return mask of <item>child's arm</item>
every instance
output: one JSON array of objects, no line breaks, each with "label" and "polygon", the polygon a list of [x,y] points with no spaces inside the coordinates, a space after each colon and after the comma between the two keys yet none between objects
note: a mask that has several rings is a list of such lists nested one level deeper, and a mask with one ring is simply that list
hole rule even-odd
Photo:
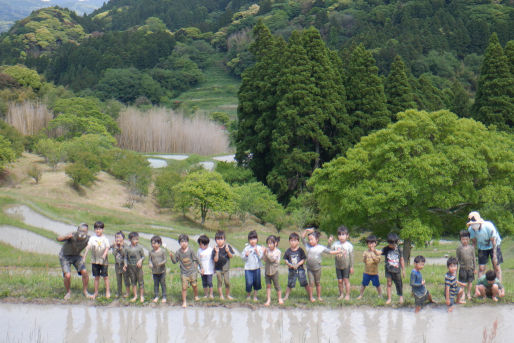
[{"label": "child's arm", "polygon": [[173,264],[175,264],[179,261],[178,260],[176,256],[176,254],[172,254],[174,253],[170,250],[169,255]]},{"label": "child's arm", "polygon": [[351,274],[355,273],[354,272],[354,267],[353,269],[354,262],[354,258],[353,247],[352,250],[348,250],[349,259],[350,273]]},{"label": "child's arm", "polygon": [[373,262],[378,264],[380,262],[380,258],[381,252],[380,252],[375,249],[373,251],[374,255],[372,256]]},{"label": "child's arm", "polygon": [[149,266],[152,270],[153,268],[153,261],[151,253],[149,253]]},{"label": "child's arm", "polygon": [[217,263],[219,260],[219,248],[220,247],[216,246],[215,247],[213,250],[212,257],[215,263]]},{"label": "child's arm", "polygon": [[110,248],[110,246],[107,240],[107,244],[106,247],[104,251],[104,253],[102,257],[105,260],[106,259]]},{"label": "child's arm", "polygon": [[145,258],[144,251],[142,247],[140,247],[139,252],[140,258],[137,262],[136,265],[138,268],[142,268],[142,264]]},{"label": "child's arm", "polygon": [[233,252],[232,248],[227,242],[225,245],[225,250],[227,254],[228,257],[231,258],[232,258],[234,253]]},{"label": "child's arm", "polygon": [[419,283],[416,282],[416,275],[413,273],[411,273],[410,280],[410,285],[413,287],[419,287],[423,285],[424,284],[423,280]]},{"label": "child's arm", "polygon": [[449,287],[449,286],[445,284],[445,293],[446,305],[449,306],[450,306],[451,302],[450,303]]},{"label": "child's arm", "polygon": [[197,270],[201,268],[197,254],[195,254],[193,250],[190,247],[191,251],[191,257],[193,262],[196,266]]}]

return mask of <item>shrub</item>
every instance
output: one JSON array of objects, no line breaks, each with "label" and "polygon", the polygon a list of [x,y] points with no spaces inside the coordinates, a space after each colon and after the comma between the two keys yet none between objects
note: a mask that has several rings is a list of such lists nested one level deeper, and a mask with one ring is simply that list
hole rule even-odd
[{"label": "shrub", "polygon": [[24,149],[25,138],[13,127],[7,123],[0,119],[0,135],[7,139],[11,144],[11,148],[15,154],[15,157],[20,157]]},{"label": "shrub", "polygon": [[36,164],[34,163],[28,168],[27,173],[27,175],[35,180],[36,184],[38,184],[42,177],[42,171],[40,167]]},{"label": "shrub", "polygon": [[46,138],[45,139],[41,139],[35,144],[34,149],[35,152],[45,157],[45,161],[54,169],[55,169],[58,163],[62,161],[64,157],[64,153],[63,144],[52,139]]},{"label": "shrub", "polygon": [[112,164],[109,170],[110,173],[117,178],[126,181],[129,185],[129,189],[131,192],[140,196],[142,195],[146,196],[148,193],[148,188],[151,182],[151,170],[149,166],[149,163],[145,157],[135,152],[124,150],[116,149],[111,152],[113,157],[112,160]]},{"label": "shrub", "polygon": [[155,182],[154,195],[157,202],[160,207],[165,208],[170,208],[174,207],[175,203],[175,195],[173,189],[174,186],[178,184],[181,180],[181,176],[178,172],[174,170],[166,167],[156,179]]},{"label": "shrub", "polygon": [[1,135],[0,136],[0,170],[2,170],[6,164],[14,160],[15,158],[15,154],[11,146],[11,142],[7,139]]},{"label": "shrub", "polygon": [[65,172],[67,176],[69,176],[72,180],[72,184],[75,189],[79,189],[81,185],[86,186],[92,183],[95,179],[95,173],[84,165],[84,164],[80,162],[76,162],[69,165],[65,168]]},{"label": "shrub", "polygon": [[255,182],[256,180],[251,170],[237,165],[234,163],[223,162],[221,161],[217,163],[215,171],[222,175],[224,181],[232,185],[237,184],[242,184],[250,182]]},{"label": "shrub", "polygon": [[83,152],[89,152],[98,157],[100,164],[100,169],[107,170],[110,166],[110,160],[106,158],[106,153],[111,149],[112,149],[115,142],[114,138],[110,136],[98,135],[83,135],[83,136],[74,138],[70,141],[64,143],[64,149],[67,160],[73,162],[80,161],[80,154]]}]

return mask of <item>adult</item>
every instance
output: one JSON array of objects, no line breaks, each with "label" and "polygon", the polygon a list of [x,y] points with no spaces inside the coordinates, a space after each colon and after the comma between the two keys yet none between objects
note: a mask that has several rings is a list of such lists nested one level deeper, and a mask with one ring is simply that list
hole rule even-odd
[{"label": "adult", "polygon": [[502,277],[500,264],[503,262],[503,259],[500,247],[501,239],[497,230],[492,222],[483,220],[478,212],[474,211],[469,213],[466,225],[470,234],[470,237],[475,247],[478,247],[478,260],[479,268],[478,275],[479,279],[485,272],[486,266],[490,256],[493,267],[500,282]]},{"label": "adult", "polygon": [[87,270],[83,259],[81,255],[82,250],[86,248],[90,237],[88,234],[88,224],[83,223],[78,226],[78,230],[62,236],[58,236],[57,239],[60,242],[65,242],[61,249],[59,256],[60,261],[63,274],[63,280],[66,291],[64,298],[64,300],[70,299],[71,295],[70,289],[71,281],[71,265],[73,265],[82,279],[84,296],[90,298],[91,296],[87,290],[89,278]]}]

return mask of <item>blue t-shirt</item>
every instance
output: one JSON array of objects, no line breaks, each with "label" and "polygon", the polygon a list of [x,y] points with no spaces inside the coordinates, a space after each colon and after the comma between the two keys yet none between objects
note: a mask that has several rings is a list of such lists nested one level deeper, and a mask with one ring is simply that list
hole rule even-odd
[{"label": "blue t-shirt", "polygon": [[477,239],[478,250],[488,250],[493,248],[491,238],[494,237],[496,241],[496,246],[499,246],[501,242],[501,239],[493,223],[489,221],[484,221],[478,230],[474,230],[471,226],[468,229],[470,235],[470,239]]},{"label": "blue t-shirt", "polygon": [[411,272],[410,280],[410,284],[412,287],[412,292],[413,292],[415,296],[420,297],[424,296],[426,294],[426,290],[425,285],[421,284],[423,280],[421,272],[416,270],[417,269],[413,269]]}]

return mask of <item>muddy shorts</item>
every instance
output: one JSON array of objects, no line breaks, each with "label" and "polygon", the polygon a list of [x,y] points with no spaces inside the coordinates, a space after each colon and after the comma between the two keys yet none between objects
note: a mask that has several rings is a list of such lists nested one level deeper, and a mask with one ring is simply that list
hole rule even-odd
[{"label": "muddy shorts", "polygon": [[66,273],[71,273],[71,265],[73,265],[77,271],[80,276],[82,271],[86,270],[86,267],[84,263],[83,264],[83,259],[81,255],[63,255],[59,254],[59,258],[63,274],[64,277]]},{"label": "muddy shorts", "polygon": [[321,281],[321,269],[317,270],[312,270],[308,269],[307,271],[309,283],[309,285],[313,286],[314,284],[319,285]]},{"label": "muddy shorts", "polygon": [[413,295],[415,302],[415,306],[422,306],[426,304],[429,298],[429,294],[430,294],[427,289],[426,294],[420,297],[419,297],[414,294]]},{"label": "muddy shorts", "polygon": [[211,274],[207,275],[201,275],[202,283],[202,287],[205,288],[211,288],[213,287],[213,283],[212,281],[213,275]]},{"label": "muddy shorts", "polygon": [[293,269],[289,269],[288,276],[288,282],[287,287],[292,288],[290,289],[295,288],[297,278],[299,282],[301,287],[305,287],[308,285],[307,278],[305,270],[302,268],[300,269],[295,270]]},{"label": "muddy shorts", "polygon": [[188,276],[184,275],[181,275],[182,286],[182,290],[186,290],[189,286],[190,284],[192,287],[196,287],[197,285],[197,274],[195,273],[193,274]]},{"label": "muddy shorts", "polygon": [[[478,261],[479,265],[484,265],[488,264],[489,256],[492,262],[493,256],[493,249],[489,249],[487,250],[478,250]],[[496,246],[497,251],[496,253],[498,265],[502,263],[503,263],[503,259],[501,251],[500,246]]]},{"label": "muddy shorts", "polygon": [[458,274],[458,281],[464,283],[469,283],[474,281],[474,270],[472,269],[464,269],[460,268]]},{"label": "muddy shorts", "polygon": [[128,265],[127,268],[126,274],[130,282],[130,286],[135,286],[139,284],[139,287],[144,287],[144,279],[143,272],[142,268],[138,268],[137,265]]},{"label": "muddy shorts", "polygon": [[279,275],[277,271],[275,274],[271,275],[265,275],[265,282],[266,284],[271,286],[272,282],[276,291],[281,291],[281,288],[279,282]]},{"label": "muddy shorts", "polygon": [[335,269],[336,271],[336,275],[338,280],[347,279],[349,278],[350,272],[350,268],[342,269],[340,269],[336,267]]},{"label": "muddy shorts", "polygon": [[226,288],[229,288],[230,286],[229,274],[229,270],[224,271],[222,270],[217,270],[215,271],[217,279],[217,284],[218,288],[221,288],[223,283],[224,283]]},{"label": "muddy shorts", "polygon": [[391,272],[386,270],[385,273],[386,280],[390,278],[395,285],[395,286],[397,293],[398,296],[403,296],[403,281],[401,276],[401,272]]},{"label": "muddy shorts", "polygon": [[108,265],[94,264],[92,264],[92,273],[93,277],[101,276],[102,277],[108,277]]}]

